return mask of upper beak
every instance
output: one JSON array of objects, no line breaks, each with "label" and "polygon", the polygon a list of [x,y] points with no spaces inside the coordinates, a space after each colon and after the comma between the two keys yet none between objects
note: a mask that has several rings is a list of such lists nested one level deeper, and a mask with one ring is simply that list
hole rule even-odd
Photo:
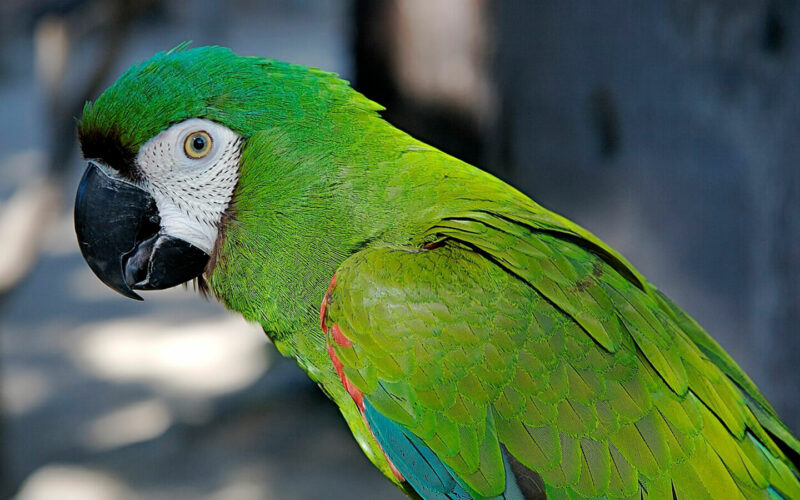
[{"label": "upper beak", "polygon": [[143,300],[133,289],[164,289],[193,279],[203,272],[209,257],[205,252],[187,242],[163,233],[155,201],[146,191],[126,181],[110,176],[90,161],[78,188],[75,206],[75,228],[82,255],[98,278],[111,288],[130,298]]}]

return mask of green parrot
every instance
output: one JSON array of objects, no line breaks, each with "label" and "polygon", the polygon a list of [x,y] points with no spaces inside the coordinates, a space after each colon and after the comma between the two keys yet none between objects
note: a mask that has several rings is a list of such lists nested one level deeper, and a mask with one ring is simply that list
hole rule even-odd
[{"label": "green parrot", "polygon": [[541,206],[507,184],[398,130],[380,117],[381,108],[331,73],[273,60],[238,56],[223,47],[188,48],[185,44],[133,66],[84,110],[78,128],[82,151],[89,164],[77,192],[75,227],[83,257],[101,281],[130,298],[140,298],[135,290],[162,289],[197,279],[199,288],[261,327],[284,356],[291,356],[337,405],[361,448],[376,467],[408,495],[428,499],[503,498],[800,499],[800,445],[750,379],[707,333],[618,253],[588,231]]}]

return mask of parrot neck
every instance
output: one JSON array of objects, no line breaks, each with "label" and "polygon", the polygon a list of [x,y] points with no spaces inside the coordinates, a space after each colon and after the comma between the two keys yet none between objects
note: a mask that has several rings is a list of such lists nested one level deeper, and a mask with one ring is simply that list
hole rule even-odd
[{"label": "parrot neck", "polygon": [[[328,354],[320,322],[320,303],[335,272],[349,256],[369,246],[420,247],[427,243],[422,235],[438,221],[474,202],[483,190],[503,184],[493,177],[416,140],[375,116],[331,124],[333,130],[320,126],[307,134],[297,130],[268,130],[251,136],[243,149],[239,181],[206,275],[209,288],[227,307],[260,324],[283,355],[293,357],[312,380],[316,381],[338,406],[360,445],[372,462],[392,478],[390,468],[381,449],[341,381]],[[514,190],[502,186],[491,193],[493,199]]]},{"label": "parrot neck", "polygon": [[319,324],[319,307],[326,289],[335,271],[348,256],[370,245],[419,245],[415,238],[424,230],[425,215],[437,193],[426,193],[435,182],[426,182],[415,161],[425,152],[438,163],[459,162],[421,143],[375,116],[362,118],[365,123],[333,123],[315,130],[314,138],[299,130],[270,130],[257,133],[247,141],[242,154],[239,181],[206,275],[209,288],[227,307],[260,324],[284,355],[292,356],[318,381],[322,375],[314,372],[319,365],[330,366]]}]

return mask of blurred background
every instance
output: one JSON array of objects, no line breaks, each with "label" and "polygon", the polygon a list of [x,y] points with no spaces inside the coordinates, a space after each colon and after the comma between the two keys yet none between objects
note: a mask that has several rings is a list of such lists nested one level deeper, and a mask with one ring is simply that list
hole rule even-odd
[{"label": "blurred background", "polygon": [[334,408],[292,362],[280,358],[259,330],[188,289],[147,294],[143,304],[121,298],[96,280],[78,254],[71,219],[73,195],[82,169],[73,128],[84,101],[95,96],[131,64],[186,40],[228,46],[241,54],[278,58],[339,72],[369,97],[389,107],[384,116],[401,128],[518,186],[542,204],[581,223],[626,255],[641,271],[695,317],[749,373],[795,433],[800,432],[800,126],[800,3],[789,0],[655,0],[647,2],[522,1],[456,0],[4,0],[0,5],[0,462],[0,499],[210,499],[403,498],[364,458]]}]

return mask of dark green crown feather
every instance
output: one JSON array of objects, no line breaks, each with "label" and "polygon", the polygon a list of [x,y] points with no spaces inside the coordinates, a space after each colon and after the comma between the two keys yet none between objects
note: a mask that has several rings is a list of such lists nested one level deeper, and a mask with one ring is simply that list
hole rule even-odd
[{"label": "dark green crown feather", "polygon": [[146,61],[133,65],[93,103],[86,102],[78,130],[84,157],[100,159],[123,168],[131,164],[136,152],[143,143],[171,125],[192,118],[204,118],[223,124],[245,138],[257,131],[294,121],[316,122],[338,108],[361,112],[373,113],[383,108],[355,91],[335,74],[316,69],[263,58],[238,56],[229,49],[215,46],[187,49],[188,44],[182,44],[172,50],[158,53]]}]

